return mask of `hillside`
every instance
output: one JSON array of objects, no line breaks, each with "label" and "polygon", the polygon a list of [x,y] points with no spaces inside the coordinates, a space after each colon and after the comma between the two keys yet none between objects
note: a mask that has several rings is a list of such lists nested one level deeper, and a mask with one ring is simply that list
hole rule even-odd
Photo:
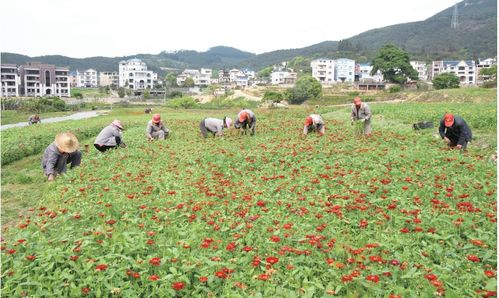
[{"label": "hillside", "polygon": [[390,41],[414,55],[423,58],[433,59],[452,58],[474,58],[493,57],[497,55],[497,0],[468,0],[458,3],[458,19],[459,27],[455,29],[451,28],[451,23],[454,7],[449,8],[423,21],[395,25],[368,31],[348,39],[353,44],[359,44],[370,50],[375,50]]},{"label": "hillside", "polygon": [[454,7],[450,7],[423,21],[400,24],[370,30],[342,41],[326,41],[303,48],[278,50],[257,55],[230,47],[220,46],[214,47],[205,52],[186,50],[171,52],[162,52],[158,54],[140,54],[122,57],[94,57],[79,59],[55,55],[32,57],[11,53],[2,53],[1,62],[6,63],[23,64],[29,61],[36,61],[70,67],[71,70],[92,68],[100,71],[118,71],[118,61],[134,58],[142,59],[150,69],[162,75],[166,72],[160,68],[170,68],[177,69],[192,68],[196,69],[203,68],[221,69],[226,68],[248,68],[258,71],[268,66],[291,60],[295,57],[301,56],[310,60],[321,57],[335,58],[346,57],[362,62],[370,61],[380,47],[388,43],[393,43],[409,52],[412,59],[428,60],[441,59],[472,59],[493,57],[497,56],[497,5],[496,0],[465,0],[458,4],[459,18],[459,26],[456,30],[451,28],[451,23]]}]

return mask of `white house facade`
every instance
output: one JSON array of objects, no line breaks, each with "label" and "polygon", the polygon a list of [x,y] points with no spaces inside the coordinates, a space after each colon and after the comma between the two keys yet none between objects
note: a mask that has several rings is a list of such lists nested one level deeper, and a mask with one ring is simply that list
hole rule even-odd
[{"label": "white house facade", "polygon": [[329,59],[318,59],[311,61],[312,75],[312,77],[313,77],[323,84],[333,84],[335,81],[335,64],[336,66],[335,60]]},{"label": "white house facade", "polygon": [[79,73],[78,74],[77,83],[77,87],[88,88],[94,88],[98,87],[98,80],[97,71],[93,69],[88,69],[83,72]]},{"label": "white house facade", "polygon": [[20,78],[17,71],[17,66],[14,64],[2,64],[0,74],[1,72],[1,82],[0,97],[17,97],[20,95],[19,90],[20,82]]},{"label": "white house facade", "polygon": [[126,61],[121,61],[119,64],[119,86],[135,90],[152,89],[154,85],[154,72],[147,69],[146,64],[139,59],[131,59]]},{"label": "white house facade", "polygon": [[338,82],[348,82],[353,83],[355,78],[355,61],[350,59],[342,58],[335,60],[335,81]]},{"label": "white house facade", "polygon": [[358,79],[359,82],[365,83],[374,82],[378,83],[383,81],[383,77],[382,72],[378,70],[375,75],[371,75],[371,72],[373,68],[374,67],[369,64],[371,63],[357,63],[355,67],[355,74]]},{"label": "white house facade", "polygon": [[452,73],[458,77],[461,85],[476,85],[476,66],[474,60],[463,60],[459,61],[432,61],[432,79],[436,77],[438,74],[445,73]]},{"label": "white house facade", "polygon": [[428,66],[425,62],[421,61],[410,61],[411,66],[418,72],[418,76],[419,80],[426,81],[428,80]]}]

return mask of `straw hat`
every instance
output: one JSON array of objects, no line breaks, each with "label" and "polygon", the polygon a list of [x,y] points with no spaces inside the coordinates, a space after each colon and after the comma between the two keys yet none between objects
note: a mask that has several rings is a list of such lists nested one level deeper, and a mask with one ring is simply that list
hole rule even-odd
[{"label": "straw hat", "polygon": [[72,153],[78,150],[79,148],[79,142],[77,138],[73,134],[69,132],[64,132],[66,133],[61,133],[56,136],[54,141],[59,150],[66,153]]},{"label": "straw hat", "polygon": [[116,119],[114,120],[113,120],[111,124],[121,129],[123,129],[123,125],[121,121]]}]

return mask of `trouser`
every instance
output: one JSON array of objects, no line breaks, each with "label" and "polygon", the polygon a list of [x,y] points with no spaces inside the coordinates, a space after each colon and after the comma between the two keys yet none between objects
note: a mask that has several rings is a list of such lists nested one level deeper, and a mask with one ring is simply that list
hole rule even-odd
[{"label": "trouser", "polygon": [[371,134],[372,130],[371,124],[371,120],[370,119],[365,121],[364,122],[364,134],[366,135]]},{"label": "trouser", "polygon": [[81,163],[82,155],[81,151],[74,151],[76,152],[62,154],[58,159],[56,163],[54,168],[55,170],[58,174],[63,173],[65,173],[67,168],[67,164],[70,163],[70,167],[71,169],[80,165]]},{"label": "trouser", "polygon": [[164,140],[167,135],[168,137],[168,133],[166,133],[162,130],[159,131],[153,132],[152,131],[151,135],[154,139],[163,140]]},{"label": "trouser", "polygon": [[208,132],[209,133],[213,134],[214,137],[216,134],[216,132],[211,132],[213,131],[208,130],[208,128],[206,128],[205,123],[205,119],[203,119],[200,123],[200,125],[199,125],[202,136],[205,138],[208,136]]},{"label": "trouser", "polygon": [[126,145],[124,144],[119,136],[117,136],[115,137],[116,145],[112,146],[104,145],[94,144],[94,147],[101,152],[104,152],[108,150],[113,148],[117,148],[121,146],[122,146]]},{"label": "trouser", "polygon": [[255,135],[256,123],[256,117],[253,117],[249,123],[247,122],[249,121],[243,121],[245,122],[241,123],[241,127],[243,130],[242,134],[246,134],[247,132],[248,127],[250,131],[250,135]]},{"label": "trouser", "polygon": [[311,125],[307,126],[307,133],[310,133],[316,131],[323,135],[325,134],[325,125],[323,124],[318,124],[317,126],[313,125]]},{"label": "trouser", "polygon": [[[459,139],[452,135],[447,135],[446,133],[446,137],[450,140],[450,143],[447,145],[451,148],[452,148],[456,147]],[[464,144],[462,146],[461,150],[466,150],[467,146],[469,142],[469,140],[465,140]]]}]

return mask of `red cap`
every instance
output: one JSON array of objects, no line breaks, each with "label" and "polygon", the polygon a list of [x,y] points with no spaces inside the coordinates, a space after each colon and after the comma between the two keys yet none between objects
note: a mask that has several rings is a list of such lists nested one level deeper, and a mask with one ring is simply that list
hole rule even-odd
[{"label": "red cap", "polygon": [[241,114],[240,112],[239,118],[239,122],[242,122],[249,118],[249,116],[247,112],[242,112]]},{"label": "red cap", "polygon": [[153,114],[152,121],[155,123],[159,123],[161,119],[161,118],[160,114],[155,114],[154,116]]},{"label": "red cap", "polygon": [[353,102],[355,105],[359,105],[363,102],[361,102],[361,98],[357,96],[357,97],[354,98]]},{"label": "red cap", "polygon": [[454,122],[454,118],[453,114],[448,113],[444,115],[444,123],[445,127],[450,127],[452,126]]},{"label": "red cap", "polygon": [[313,121],[311,116],[307,116],[309,117],[306,117],[305,121],[305,125],[307,126],[312,125]]}]

